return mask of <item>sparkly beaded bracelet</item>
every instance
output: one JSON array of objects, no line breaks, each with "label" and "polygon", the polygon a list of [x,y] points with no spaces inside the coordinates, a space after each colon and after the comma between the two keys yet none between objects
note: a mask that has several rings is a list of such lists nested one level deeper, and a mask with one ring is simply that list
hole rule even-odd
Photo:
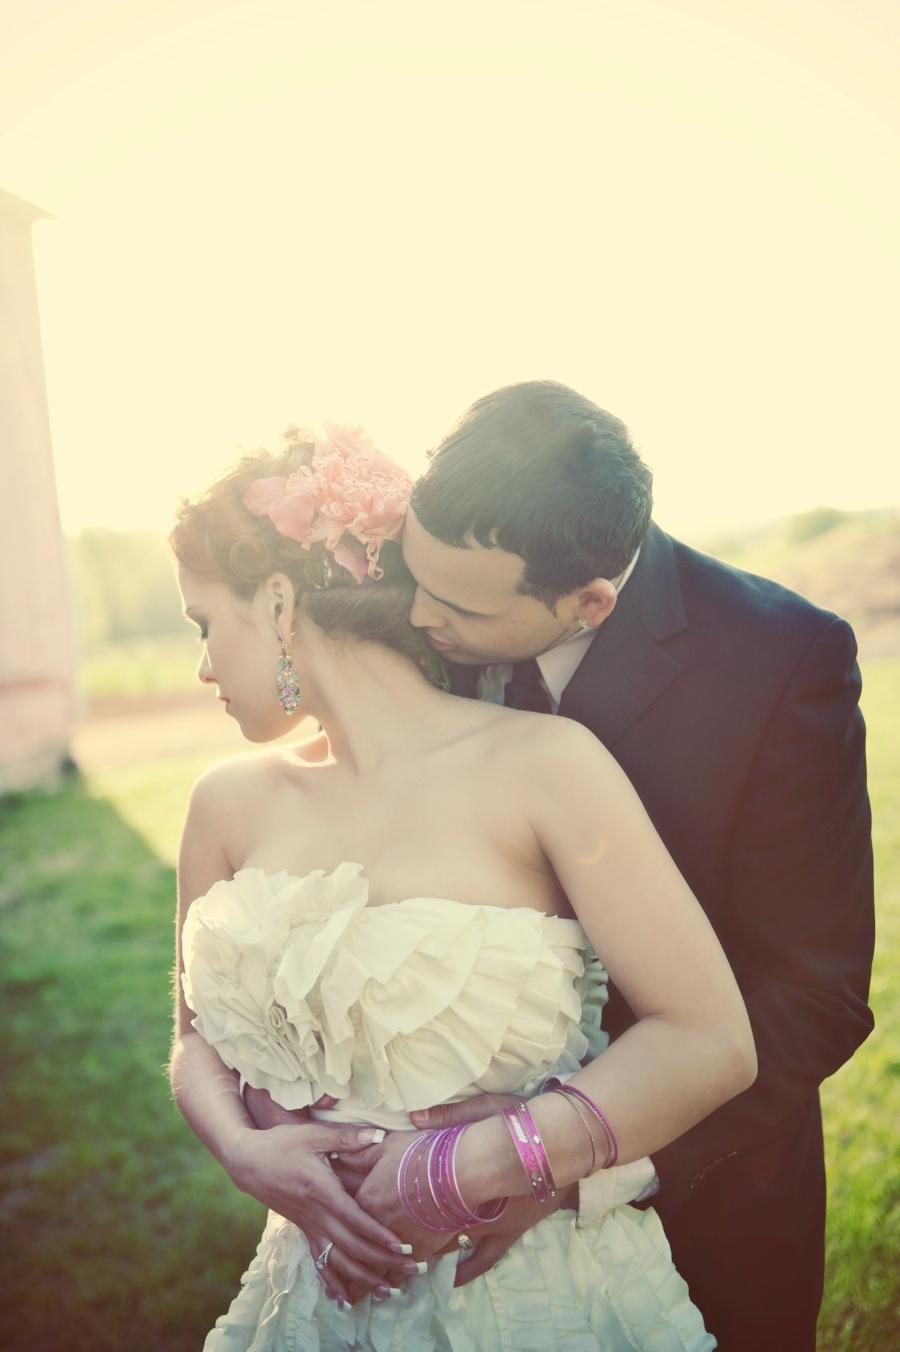
[{"label": "sparkly beaded bracelet", "polygon": [[[591,1162],[587,1176],[589,1177],[598,1169],[596,1141],[592,1115],[583,1107],[574,1095],[560,1095],[575,1111],[586,1131],[591,1149]],[[606,1143],[608,1159],[608,1140]],[[552,1090],[548,1092],[557,1092]]]},{"label": "sparkly beaded bracelet", "polygon": [[[599,1122],[605,1137],[607,1148],[607,1154],[602,1167],[609,1168],[616,1164],[618,1157],[618,1143],[614,1132],[607,1118],[601,1109],[587,1094],[569,1083],[563,1083],[553,1077],[546,1082],[545,1091],[559,1094],[566,1097],[584,1121],[582,1114],[577,1105],[582,1103],[595,1120]],[[591,1137],[592,1151],[594,1148],[593,1137]],[[594,1153],[594,1166],[596,1162],[596,1153]]]}]

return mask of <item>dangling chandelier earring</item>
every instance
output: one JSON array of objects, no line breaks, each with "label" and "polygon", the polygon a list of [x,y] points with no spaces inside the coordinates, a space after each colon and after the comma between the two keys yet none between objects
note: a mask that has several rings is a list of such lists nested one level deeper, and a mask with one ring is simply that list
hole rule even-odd
[{"label": "dangling chandelier earring", "polygon": [[278,698],[286,715],[290,717],[297,711],[301,704],[302,696],[301,686],[294,667],[292,655],[285,638],[280,637],[281,648],[276,683]]}]

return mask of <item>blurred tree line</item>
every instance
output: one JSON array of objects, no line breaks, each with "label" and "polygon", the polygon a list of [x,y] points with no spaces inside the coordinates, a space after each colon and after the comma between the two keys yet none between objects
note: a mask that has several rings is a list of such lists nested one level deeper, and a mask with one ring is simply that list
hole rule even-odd
[{"label": "blurred tree line", "polygon": [[[71,574],[78,613],[82,653],[89,657],[115,644],[187,633],[175,581],[174,560],[162,534],[151,530],[118,531],[104,528],[88,528],[68,540]],[[828,535],[837,541],[843,527],[855,527],[854,537],[843,545],[844,552],[836,558],[835,567],[843,576],[858,568],[861,554],[887,536],[896,537],[900,516],[896,508],[854,512],[823,506],[752,529],[692,542],[727,561],[798,586],[785,562],[797,558],[813,543]],[[826,586],[821,597],[806,578],[800,588],[822,604],[831,604]],[[856,607],[842,594],[840,600],[849,614],[864,608],[861,597]],[[897,595],[898,579],[892,578],[889,589],[892,597]]]},{"label": "blurred tree line", "polygon": [[117,531],[103,528],[88,528],[68,540],[69,563],[82,647],[85,654],[92,654],[110,644],[134,639],[184,632],[185,625],[176,584],[172,555],[162,535],[152,530]]}]

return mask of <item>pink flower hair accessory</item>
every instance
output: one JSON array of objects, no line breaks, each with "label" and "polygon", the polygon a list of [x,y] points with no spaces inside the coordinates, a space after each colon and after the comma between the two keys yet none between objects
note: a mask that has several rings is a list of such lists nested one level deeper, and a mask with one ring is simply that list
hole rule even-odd
[{"label": "pink flower hair accessory", "polygon": [[[307,550],[320,542],[338,565],[348,571],[359,585],[367,579],[378,580],[384,575],[377,560],[385,540],[399,540],[412,488],[411,476],[377,449],[363,430],[326,423],[323,435],[315,437],[311,461],[289,475],[256,479],[243,494],[242,503],[255,516],[267,515],[280,533],[297,541]],[[287,434],[289,445],[298,441],[304,434],[292,427]]]}]

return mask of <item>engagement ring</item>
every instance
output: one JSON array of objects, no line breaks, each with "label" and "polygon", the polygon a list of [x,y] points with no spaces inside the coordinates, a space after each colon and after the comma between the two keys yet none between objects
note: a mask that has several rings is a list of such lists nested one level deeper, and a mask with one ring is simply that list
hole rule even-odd
[{"label": "engagement ring", "polygon": [[331,1251],[334,1246],[334,1241],[328,1243],[319,1256],[314,1261],[315,1268],[319,1271],[323,1271],[327,1266]]}]

